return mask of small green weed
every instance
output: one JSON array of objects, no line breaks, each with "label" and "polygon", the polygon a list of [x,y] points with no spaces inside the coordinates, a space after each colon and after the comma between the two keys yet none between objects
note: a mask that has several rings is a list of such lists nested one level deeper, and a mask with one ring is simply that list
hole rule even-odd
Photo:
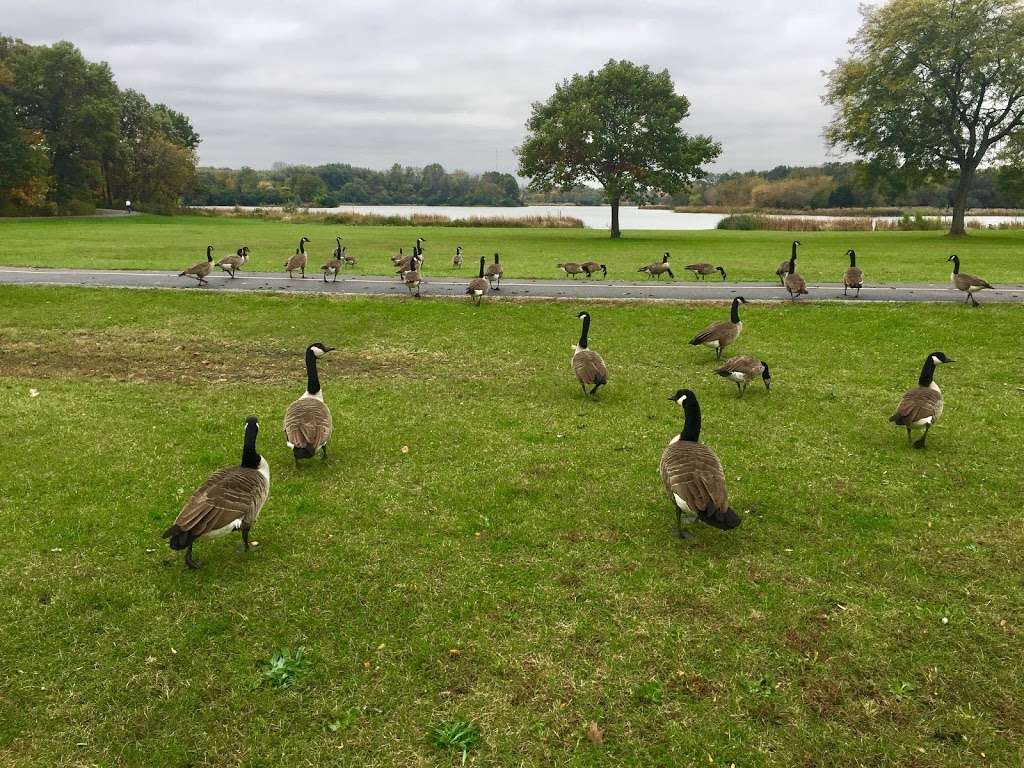
[{"label": "small green weed", "polygon": [[304,648],[300,647],[293,652],[289,649],[285,649],[275,652],[263,674],[263,680],[278,689],[288,688],[307,672],[310,664]]},{"label": "small green weed", "polygon": [[469,750],[474,748],[480,743],[480,731],[476,724],[459,718],[452,721],[434,726],[429,733],[429,740],[432,745],[441,749],[462,751],[462,763],[465,764]]}]

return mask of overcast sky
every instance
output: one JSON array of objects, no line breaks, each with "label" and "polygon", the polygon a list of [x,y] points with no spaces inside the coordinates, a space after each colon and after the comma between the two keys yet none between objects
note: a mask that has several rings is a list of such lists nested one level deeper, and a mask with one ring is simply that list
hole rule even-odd
[{"label": "overcast sky", "polygon": [[717,0],[510,0],[502,2],[452,0],[311,2],[211,0],[207,2],[39,0],[0,0],[0,32],[38,45],[65,39],[77,44],[88,59],[109,61],[119,86],[133,88],[188,114],[202,137],[201,164],[266,168],[276,161],[316,164],[337,161],[376,168],[439,162],[449,169],[515,171],[514,147],[521,142],[531,102],[548,98],[555,83],[574,73],[598,68],[611,57],[669,69],[678,90],[693,102],[685,131],[710,134],[724,145],[716,170],[766,169],[779,164],[816,164],[827,158],[820,132],[830,113],[821,103],[822,74],[845,49],[860,20],[855,0],[824,0],[811,4],[779,0],[724,2]]}]

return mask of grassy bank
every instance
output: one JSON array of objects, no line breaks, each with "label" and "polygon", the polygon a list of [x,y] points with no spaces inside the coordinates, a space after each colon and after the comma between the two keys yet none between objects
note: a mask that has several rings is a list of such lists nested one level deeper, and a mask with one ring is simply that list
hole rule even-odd
[{"label": "grassy bank", "polygon": [[[615,242],[602,231],[570,229],[503,229],[436,227],[339,226],[194,216],[159,217],[138,216],[107,219],[0,221],[0,265],[21,266],[180,270],[205,256],[206,244],[216,245],[215,257],[226,255],[244,244],[252,248],[251,270],[278,271],[302,235],[310,236],[310,266],[314,276],[335,246],[335,235],[341,235],[358,262],[352,274],[385,274],[392,268],[387,257],[402,247],[409,253],[417,235],[425,237],[426,275],[471,276],[478,256],[501,252],[508,277],[565,277],[556,267],[558,262],[594,260],[607,265],[612,279],[634,279],[640,266],[660,259],[661,252],[670,251],[677,279],[693,279],[683,268],[687,263],[705,261],[725,266],[731,280],[772,281],[779,261],[788,257],[793,233],[780,232],[676,231],[631,231]],[[802,244],[799,271],[811,281],[839,281],[848,262],[844,251],[855,248],[869,282],[925,281],[948,282],[948,254],[960,253],[965,271],[981,275],[993,283],[1024,282],[1024,231],[985,231],[952,241],[940,232],[842,232],[798,233]],[[450,267],[455,246],[463,245],[466,264],[461,270]]]},{"label": "grassy bank", "polygon": [[[591,342],[611,367],[611,383],[596,403],[582,398],[567,366],[579,306],[560,303],[456,303],[0,287],[0,429],[6,446],[0,476],[0,625],[0,764],[18,766],[458,765],[462,755],[435,747],[430,731],[464,718],[480,728],[472,765],[1019,766],[1024,740],[1020,477],[1023,458],[1018,306],[748,306],[735,352],[763,355],[776,375],[770,395],[752,388],[745,399],[711,373],[713,354],[684,345],[695,330],[727,313],[725,306],[595,306]],[[204,569],[190,574],[158,536],[210,470],[238,460],[244,416],[262,417],[260,448],[273,468],[272,496],[254,530],[263,547],[244,557],[231,539],[198,546]],[[682,385],[696,389],[704,409],[704,438],[721,456],[743,527],[727,534],[706,528],[682,543],[655,471],[662,447],[680,428],[680,414],[666,396]],[[337,345],[320,370],[336,429],[330,461],[294,469],[279,434],[282,411],[302,390],[301,348],[314,339]],[[958,359],[938,372],[947,408],[925,451],[913,451],[886,418],[935,348]],[[262,677],[275,651],[302,647],[309,663],[285,689]],[[585,738],[591,721],[604,730],[602,745]]]}]

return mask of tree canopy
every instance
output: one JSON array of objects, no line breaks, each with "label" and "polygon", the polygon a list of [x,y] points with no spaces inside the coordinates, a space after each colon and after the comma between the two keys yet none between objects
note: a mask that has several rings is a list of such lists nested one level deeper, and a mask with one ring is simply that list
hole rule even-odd
[{"label": "tree canopy", "polygon": [[982,163],[1002,150],[1020,145],[1024,123],[1024,8],[1019,0],[893,0],[882,7],[864,6],[862,26],[851,42],[851,53],[829,73],[825,102],[835,108],[835,117],[825,131],[830,144],[865,157],[876,174],[904,183],[939,181],[957,175],[951,234],[965,234],[964,217],[972,184]]},{"label": "tree canopy", "polygon": [[92,210],[98,202],[113,208],[129,198],[139,210],[168,210],[176,207],[183,192],[193,183],[199,137],[186,116],[161,104],[152,104],[139,92],[119,89],[107,64],[88,62],[73,44],[61,41],[51,46],[32,46],[11,38],[0,38],[0,170],[0,213],[78,213]]},{"label": "tree canopy", "polygon": [[544,190],[592,182],[599,184],[612,208],[611,237],[619,237],[618,208],[623,199],[641,200],[654,191],[673,193],[705,175],[701,166],[719,156],[720,145],[707,136],[687,136],[679,125],[689,114],[690,102],[676,91],[668,70],[656,72],[628,61],[610,60],[601,70],[563,80],[548,101],[534,103],[527,123],[528,137],[518,149],[521,175],[529,177],[531,189]]}]

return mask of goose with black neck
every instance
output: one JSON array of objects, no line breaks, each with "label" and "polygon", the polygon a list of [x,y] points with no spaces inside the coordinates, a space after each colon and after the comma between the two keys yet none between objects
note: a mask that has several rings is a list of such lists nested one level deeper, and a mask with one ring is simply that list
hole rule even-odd
[{"label": "goose with black neck", "polygon": [[333,430],[332,414],[324,399],[318,373],[318,358],[334,350],[319,341],[306,347],[305,362],[307,374],[307,387],[303,395],[288,406],[284,419],[284,436],[287,447],[292,451],[296,466],[300,459],[310,459],[319,451],[323,460],[327,458],[326,448]]},{"label": "goose with black neck", "polygon": [[201,538],[214,538],[236,530],[241,531],[244,552],[258,546],[258,542],[249,540],[249,533],[269,495],[270,489],[270,472],[268,462],[257,452],[256,443],[259,429],[258,420],[252,416],[246,419],[241,465],[217,470],[192,494],[171,526],[162,535],[169,543],[172,550],[185,550],[185,563],[192,570],[202,565],[191,557],[194,542]]},{"label": "goose with black neck", "polygon": [[717,321],[710,324],[703,329],[690,340],[689,345],[704,345],[716,350],[716,360],[720,359],[722,350],[736,340],[742,331],[743,325],[740,319],[738,307],[742,303],[748,303],[744,297],[738,296],[732,301],[729,321]]},{"label": "goose with black neck", "polygon": [[576,316],[582,320],[582,328],[578,344],[573,346],[573,355],[571,361],[573,371],[585,395],[595,396],[600,387],[606,385],[608,381],[608,369],[600,355],[588,347],[588,340],[591,321],[590,313],[583,311]]},{"label": "goose with black neck", "polygon": [[[944,400],[941,390],[934,380],[936,365],[956,362],[940,351],[931,353],[924,362],[917,386],[907,391],[903,396],[895,412],[889,420],[899,426],[906,427],[908,440],[914,448],[923,449],[930,429],[941,417],[944,409]],[[917,441],[913,440],[912,431],[916,429],[923,429],[924,433]]]},{"label": "goose with black neck", "polygon": [[683,388],[667,399],[678,404],[683,410],[684,422],[682,431],[671,440],[662,455],[659,468],[663,484],[676,512],[677,531],[681,538],[690,538],[683,528],[683,523],[691,524],[700,521],[710,526],[724,530],[736,528],[742,523],[739,515],[730,507],[724,470],[716,454],[707,446],[699,442],[702,428],[700,407],[693,390]]}]

